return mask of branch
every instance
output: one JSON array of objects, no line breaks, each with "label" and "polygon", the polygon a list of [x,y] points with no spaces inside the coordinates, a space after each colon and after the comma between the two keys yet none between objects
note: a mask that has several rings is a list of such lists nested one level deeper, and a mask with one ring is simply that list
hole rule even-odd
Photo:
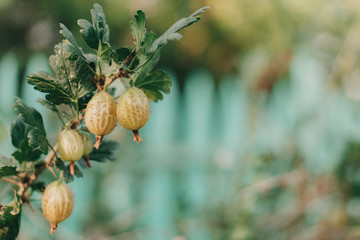
[{"label": "branch", "polygon": [[21,183],[12,179],[6,178],[7,177],[2,177],[1,179],[8,182],[12,183],[18,186],[22,185],[21,184]]},{"label": "branch", "polygon": [[115,80],[118,78],[127,77],[127,72],[123,67],[124,65],[128,65],[132,60],[135,56],[136,52],[136,48],[135,47],[123,62],[113,76],[109,77],[108,84],[106,85],[109,85]]},{"label": "branch", "polygon": [[29,201],[28,197],[25,197],[25,193],[26,191],[37,178],[41,175],[43,171],[47,168],[51,169],[51,168],[54,164],[54,159],[56,155],[56,152],[58,148],[57,144],[53,147],[53,151],[49,152],[49,153],[46,157],[44,162],[38,169],[35,173],[31,173],[30,175],[26,175],[22,178],[21,179],[20,187],[17,193],[21,198],[24,201],[22,202],[27,202]]}]

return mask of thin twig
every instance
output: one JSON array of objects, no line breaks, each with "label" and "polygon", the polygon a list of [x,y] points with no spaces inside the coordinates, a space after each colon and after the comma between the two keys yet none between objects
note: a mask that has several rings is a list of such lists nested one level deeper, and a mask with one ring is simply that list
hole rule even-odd
[{"label": "thin twig", "polygon": [[21,183],[12,179],[6,178],[7,177],[2,177],[1,179],[8,182],[12,183],[18,186],[22,185],[21,184]]},{"label": "thin twig", "polygon": [[[42,173],[45,169],[54,165],[54,159],[56,155],[56,152],[58,148],[58,147],[57,143],[53,148],[52,146],[52,151],[48,153],[43,164],[39,167],[37,171],[26,177],[27,180],[20,183],[20,187],[17,193],[21,198],[23,201],[24,202],[28,202],[28,200],[25,194],[26,191],[37,178],[38,176],[42,174]],[[24,179],[26,178],[21,178]]]},{"label": "thin twig", "polygon": [[121,65],[117,70],[113,76],[109,77],[107,85],[108,86],[115,80],[118,78],[126,77],[126,71],[124,71],[123,66],[128,64],[135,56],[136,50],[136,48],[135,47],[123,62]]}]

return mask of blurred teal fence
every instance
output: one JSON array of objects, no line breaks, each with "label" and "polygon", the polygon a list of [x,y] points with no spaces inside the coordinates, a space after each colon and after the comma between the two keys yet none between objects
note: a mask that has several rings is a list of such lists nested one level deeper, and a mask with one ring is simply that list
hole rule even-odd
[{"label": "blurred teal fence", "polygon": [[[325,80],[325,75],[315,61],[305,53],[296,57],[292,63],[287,78],[275,86],[272,97],[251,96],[247,80],[239,81],[238,77],[226,77],[216,89],[212,76],[205,70],[196,70],[187,78],[184,92],[180,94],[175,77],[171,94],[157,104],[152,104],[150,120],[140,133],[144,141],[141,145],[132,142],[131,132],[118,128],[109,138],[120,142],[117,160],[111,163],[94,164],[93,168],[84,170],[84,177],[70,184],[75,193],[75,205],[73,215],[58,228],[57,239],[178,239],[204,240],[213,239],[231,239],[231,233],[214,233],[214,226],[228,222],[220,217],[232,212],[236,215],[236,203],[240,198],[241,189],[266,176],[266,172],[259,176],[259,167],[244,169],[244,162],[253,160],[256,166],[256,155],[271,152],[278,161],[283,161],[272,173],[276,175],[291,170],[289,159],[294,158],[294,152],[304,157],[307,167],[316,172],[331,171],[336,167],[348,142],[360,141],[359,110],[357,105],[336,89],[329,88]],[[10,53],[0,58],[0,86],[1,92],[0,111],[2,120],[7,128],[14,115],[11,105],[17,92],[16,78],[18,73],[16,56]],[[19,239],[48,239],[48,225],[40,210],[40,195],[34,195],[33,210],[25,208]],[[37,103],[36,99],[45,96],[24,83],[21,90],[23,99],[42,113],[50,140],[55,141],[60,124],[54,115]],[[28,63],[26,74],[49,69],[46,55],[36,53]],[[2,154],[10,155],[13,149],[8,138],[0,147]],[[273,167],[269,163],[267,171]]]},{"label": "blurred teal fence", "polygon": [[[84,170],[84,178],[71,183],[76,195],[76,203],[72,217],[61,225],[67,230],[59,230],[57,234],[65,238],[70,235],[79,238],[88,219],[93,202],[88,201],[97,189],[101,189],[97,196],[98,200],[104,204],[103,208],[110,210],[105,218],[112,219],[112,225],[118,223],[118,232],[123,232],[114,239],[135,231],[138,239],[170,239],[183,234],[190,239],[211,239],[204,212],[209,202],[218,199],[224,200],[228,189],[224,188],[219,192],[208,192],[217,185],[223,186],[228,181],[226,171],[233,166],[235,152],[242,138],[238,130],[244,133],[244,116],[240,116],[244,99],[235,85],[234,78],[222,83],[219,91],[215,91],[213,78],[207,71],[199,70],[194,72],[188,78],[184,93],[180,95],[175,76],[171,94],[165,97],[164,101],[151,105],[151,115],[148,123],[141,132],[144,142],[140,144],[130,143],[132,132],[125,133],[121,130],[109,137],[120,142],[119,157],[115,163],[97,164],[90,170]],[[15,115],[11,106],[17,91],[16,80],[18,76],[17,58],[10,52],[0,60],[1,116],[7,128]],[[28,104],[34,107],[42,113],[49,138],[55,140],[60,124],[52,113],[36,102],[37,98],[43,98],[45,95],[36,91],[24,81],[20,97]],[[33,239],[46,236],[48,230],[39,210],[34,218],[30,212],[24,216],[20,238],[25,238],[27,232],[31,232]],[[44,54],[34,54],[29,61],[25,74],[49,69],[47,58]],[[211,173],[221,175],[221,182],[209,182],[209,175],[213,170],[214,163],[220,165],[224,171]],[[8,138],[0,147],[2,154],[10,155],[13,149]],[[121,215],[130,212],[131,219],[123,220]],[[185,222],[182,230],[176,222],[176,218]],[[40,210],[40,203],[35,203],[35,207]],[[134,229],[126,230],[132,225]],[[102,168],[98,172],[95,168]],[[42,223],[37,225],[33,222]]]}]

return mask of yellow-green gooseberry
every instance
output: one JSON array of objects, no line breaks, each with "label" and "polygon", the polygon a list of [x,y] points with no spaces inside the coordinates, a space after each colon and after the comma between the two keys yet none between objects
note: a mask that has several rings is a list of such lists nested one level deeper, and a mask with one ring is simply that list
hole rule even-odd
[{"label": "yellow-green gooseberry", "polygon": [[99,148],[101,139],[103,135],[106,135],[113,131],[116,125],[116,106],[115,101],[109,93],[105,91],[101,91],[94,95],[87,105],[85,115],[85,123],[89,131],[95,135],[97,140],[94,147],[98,149]]},{"label": "yellow-green gooseberry", "polygon": [[143,91],[135,87],[131,87],[122,93],[118,100],[117,109],[117,116],[120,123],[124,128],[128,129],[133,131],[134,135],[134,141],[138,140],[138,142],[143,142],[138,133],[138,130],[144,126],[147,122],[149,117],[150,112],[150,108],[148,99]]},{"label": "yellow-green gooseberry", "polygon": [[46,188],[43,194],[42,199],[42,209],[43,213],[47,220],[51,223],[50,233],[52,236],[56,229],[58,224],[68,218],[71,214],[73,208],[74,200],[74,196],[71,189],[67,185],[62,182],[57,180],[49,184]]},{"label": "yellow-green gooseberry", "polygon": [[68,161],[70,164],[70,172],[72,176],[74,173],[74,162],[78,160],[83,156],[84,148],[84,144],[82,139],[78,132],[74,130],[64,129],[60,134],[58,138],[58,151],[60,155],[60,156],[64,161]]}]

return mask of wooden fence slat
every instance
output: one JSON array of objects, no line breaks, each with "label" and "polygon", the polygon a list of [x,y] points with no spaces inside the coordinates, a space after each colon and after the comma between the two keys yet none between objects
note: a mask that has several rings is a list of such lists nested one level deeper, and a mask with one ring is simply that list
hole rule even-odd
[{"label": "wooden fence slat", "polygon": [[169,151],[173,146],[176,130],[176,124],[178,93],[178,88],[174,76],[171,76],[173,83],[171,95],[165,95],[163,100],[155,104],[151,104],[151,112],[149,121],[145,127],[143,134],[145,140],[144,142],[150,154],[146,154],[147,161],[152,162],[152,167],[147,170],[146,179],[144,183],[142,195],[143,199],[143,217],[141,221],[146,230],[139,235],[139,239],[154,240],[170,239],[176,235],[174,224],[175,201],[174,182],[172,174],[172,170],[167,163],[175,160],[175,157],[171,159],[167,158]]},{"label": "wooden fence slat", "polygon": [[0,117],[3,122],[3,126],[6,128],[4,134],[6,134],[8,140],[0,144],[0,150],[1,154],[9,156],[12,152],[14,148],[11,144],[8,129],[9,131],[9,126],[15,113],[11,106],[15,102],[15,97],[14,97],[17,93],[17,88],[18,82],[17,84],[18,70],[18,63],[15,54],[9,52],[3,56],[0,60],[0,92],[1,90],[0,99]]}]

